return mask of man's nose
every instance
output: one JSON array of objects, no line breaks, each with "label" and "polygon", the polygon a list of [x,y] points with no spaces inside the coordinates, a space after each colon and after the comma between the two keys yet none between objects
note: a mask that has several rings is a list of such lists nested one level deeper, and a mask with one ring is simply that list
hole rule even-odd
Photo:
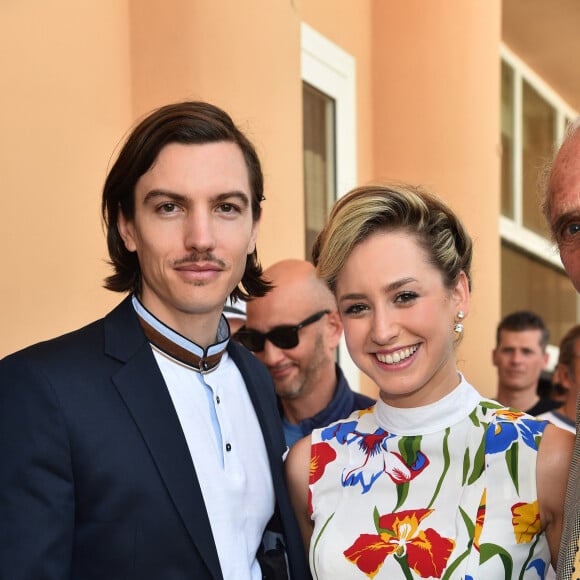
[{"label": "man's nose", "polygon": [[264,350],[255,354],[266,366],[270,367],[274,367],[281,361],[285,358],[284,349],[282,349],[273,344],[270,340],[266,339],[264,346]]},{"label": "man's nose", "polygon": [[191,213],[184,222],[184,244],[188,250],[195,250],[201,252],[213,249],[215,246],[215,240],[213,224],[210,213],[202,209],[190,212]]}]

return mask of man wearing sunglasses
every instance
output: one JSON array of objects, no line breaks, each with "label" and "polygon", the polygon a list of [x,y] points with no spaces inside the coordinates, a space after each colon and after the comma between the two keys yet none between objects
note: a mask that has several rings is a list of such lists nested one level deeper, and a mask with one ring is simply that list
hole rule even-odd
[{"label": "man wearing sunglasses", "polygon": [[335,363],[335,355],[342,333],[342,326],[333,295],[317,277],[313,265],[304,260],[284,260],[273,265],[264,272],[264,277],[275,286],[265,297],[256,298],[247,304],[247,324],[234,337],[255,354],[267,367],[275,384],[287,445],[291,445],[314,429],[346,417],[355,410],[371,406],[375,401],[369,397],[351,390],[340,367]]}]

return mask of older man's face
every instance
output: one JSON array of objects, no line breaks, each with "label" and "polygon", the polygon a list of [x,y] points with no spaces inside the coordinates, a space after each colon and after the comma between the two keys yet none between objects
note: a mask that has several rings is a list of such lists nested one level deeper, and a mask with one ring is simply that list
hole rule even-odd
[{"label": "older man's face", "polygon": [[565,268],[577,291],[580,292],[580,131],[577,131],[574,137],[563,146],[555,160],[549,186],[551,194],[550,226],[558,245],[561,258]]}]

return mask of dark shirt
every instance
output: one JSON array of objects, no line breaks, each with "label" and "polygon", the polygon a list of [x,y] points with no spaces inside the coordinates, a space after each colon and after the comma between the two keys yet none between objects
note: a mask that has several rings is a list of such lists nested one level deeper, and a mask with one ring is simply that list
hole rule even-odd
[{"label": "dark shirt", "polygon": [[324,427],[337,420],[347,418],[353,411],[367,408],[375,404],[375,400],[363,394],[351,390],[345,377],[339,366],[335,365],[336,370],[337,384],[336,390],[333,398],[329,405],[312,417],[303,420],[297,426],[290,423],[284,418],[282,407],[279,403],[279,410],[282,418],[286,443],[290,447],[301,438],[308,435],[316,428]]},{"label": "dark shirt", "polygon": [[525,411],[528,415],[535,416],[556,409],[562,406],[563,402],[556,401],[546,398],[542,398],[531,408]]}]

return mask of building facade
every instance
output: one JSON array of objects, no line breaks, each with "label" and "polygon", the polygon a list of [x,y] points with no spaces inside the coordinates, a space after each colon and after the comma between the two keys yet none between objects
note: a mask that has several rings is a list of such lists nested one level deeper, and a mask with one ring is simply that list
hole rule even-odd
[{"label": "building facade", "polygon": [[[566,304],[566,312],[541,312],[553,322],[555,336],[578,319],[576,297],[551,246],[530,246],[528,228],[525,197],[531,189],[521,165],[530,162],[528,140],[533,153],[545,153],[546,131],[530,123],[533,139],[525,131],[526,105],[546,121],[546,111],[554,106],[554,141],[580,106],[580,88],[574,85],[577,40],[562,38],[562,22],[578,31],[580,9],[574,0],[489,0],[482,2],[459,0],[243,0],[119,0],[39,2],[0,1],[0,47],[3,58],[1,81],[0,202],[4,218],[0,234],[2,252],[0,355],[69,330],[102,315],[121,298],[101,288],[108,270],[105,241],[99,217],[100,193],[107,169],[129,126],[154,107],[182,99],[208,100],[226,109],[256,144],[264,165],[266,199],[257,247],[264,266],[284,257],[304,257],[333,200],[354,186],[388,179],[426,185],[446,200],[462,217],[475,241],[473,304],[459,353],[460,369],[487,396],[495,393],[495,370],[491,364],[495,327],[506,307],[536,305],[532,299],[551,291],[549,303]],[[543,268],[548,268],[553,281],[522,297],[521,271],[531,280],[546,279]],[[527,104],[519,99],[527,82],[540,98]],[[359,388],[373,392],[363,379]],[[348,368],[355,382],[358,378],[355,368]],[[345,349],[340,356],[349,367]]]}]

